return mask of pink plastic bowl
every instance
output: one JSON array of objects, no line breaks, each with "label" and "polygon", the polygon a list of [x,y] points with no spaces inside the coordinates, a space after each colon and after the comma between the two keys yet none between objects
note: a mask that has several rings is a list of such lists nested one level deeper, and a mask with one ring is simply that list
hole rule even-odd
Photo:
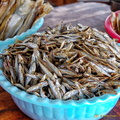
[{"label": "pink plastic bowl", "polygon": [[[105,28],[107,33],[113,38],[118,39],[119,44],[120,42],[120,35],[116,33],[114,29],[112,28],[110,19],[111,17],[111,15],[110,15],[106,18],[105,23]],[[120,10],[118,11],[116,11],[115,14],[118,15],[116,14],[120,13]]]}]

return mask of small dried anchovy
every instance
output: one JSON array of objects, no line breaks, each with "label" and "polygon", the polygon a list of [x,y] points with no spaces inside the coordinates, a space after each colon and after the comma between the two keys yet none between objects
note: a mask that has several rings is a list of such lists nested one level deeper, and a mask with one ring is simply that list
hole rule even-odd
[{"label": "small dried anchovy", "polygon": [[110,18],[111,22],[111,25],[114,30],[120,35],[120,13],[116,14],[113,12],[111,14],[111,20]]},{"label": "small dried anchovy", "polygon": [[31,94],[34,94],[38,96],[43,98],[47,97],[51,99],[59,99],[66,100],[70,99],[77,100],[84,98],[86,99],[105,94],[116,94],[115,89],[120,86],[120,47],[116,43],[115,39],[111,39],[106,33],[101,32],[94,28],[90,28],[90,27],[79,24],[75,26],[63,24],[59,24],[54,29],[50,28],[43,33],[37,33],[28,38],[23,41],[18,41],[14,44],[9,46],[9,47],[2,55],[4,62],[3,64],[4,68],[3,70],[6,77],[12,84]]}]

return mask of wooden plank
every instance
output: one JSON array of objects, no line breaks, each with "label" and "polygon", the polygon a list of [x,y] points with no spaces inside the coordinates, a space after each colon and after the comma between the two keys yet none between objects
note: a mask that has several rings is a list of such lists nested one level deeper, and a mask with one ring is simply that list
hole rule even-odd
[{"label": "wooden plank", "polygon": [[51,4],[59,6],[64,5],[64,0],[46,0],[49,1]]},{"label": "wooden plank", "polygon": [[12,99],[10,95],[11,94],[8,94],[4,89],[3,90],[1,86],[0,89],[0,120],[33,120],[28,117],[22,112],[21,111],[15,104]]},{"label": "wooden plank", "polygon": [[79,0],[64,0],[64,4],[68,4],[77,2]]}]

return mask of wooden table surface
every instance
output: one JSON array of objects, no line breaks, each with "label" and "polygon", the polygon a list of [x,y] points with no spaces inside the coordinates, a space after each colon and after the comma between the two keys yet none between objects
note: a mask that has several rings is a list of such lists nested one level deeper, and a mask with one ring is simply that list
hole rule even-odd
[{"label": "wooden table surface", "polygon": [[[59,7],[56,7],[50,14],[45,17],[45,22],[43,26],[40,31],[46,30],[48,25],[49,26],[53,27],[57,24],[61,22],[67,23],[71,23],[74,25],[76,25],[78,23],[82,23],[82,24],[97,28],[98,29],[104,32],[105,31],[104,27],[104,23],[105,19],[110,13],[111,12],[109,6],[105,4],[95,3],[80,3],[82,2],[78,3],[63,6]],[[31,120],[31,119],[21,112],[18,108],[14,103],[12,100],[12,99],[8,93],[6,92],[0,87],[0,120]],[[120,101],[119,101],[112,111],[106,116],[100,120],[120,120]]]}]

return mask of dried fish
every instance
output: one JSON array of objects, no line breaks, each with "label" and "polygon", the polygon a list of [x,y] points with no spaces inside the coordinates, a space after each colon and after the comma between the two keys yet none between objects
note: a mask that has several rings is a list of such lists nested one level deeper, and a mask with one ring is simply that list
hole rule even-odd
[{"label": "dried fish", "polygon": [[34,94],[40,97],[44,98],[48,97],[50,99],[61,99],[66,100],[70,99],[77,100],[84,98],[87,99],[105,94],[116,94],[115,89],[120,87],[120,57],[119,52],[120,54],[120,48],[117,44],[115,40],[113,40],[107,35],[95,29],[79,24],[75,27],[71,25],[66,25],[62,23],[54,28],[50,28],[46,31],[42,33],[37,33],[22,41],[17,41],[12,45],[10,45],[8,49],[6,49],[5,53],[1,54],[4,61],[3,66],[3,70],[6,77],[12,84],[25,91],[31,94]]},{"label": "dried fish", "polygon": [[45,59],[45,60],[53,71],[59,76],[62,77],[62,75],[59,69],[51,63],[47,57],[46,56],[42,58]]},{"label": "dried fish", "polygon": [[78,90],[72,90],[68,92],[63,96],[63,100],[66,100],[74,96],[78,93]]},{"label": "dried fish", "polygon": [[[30,67],[28,71],[29,74],[34,74],[36,70],[36,66],[35,57],[33,53],[32,56],[30,64]],[[26,77],[25,85],[29,85],[27,84],[30,82],[32,78],[30,77]]]},{"label": "dried fish", "polygon": [[41,68],[47,76],[51,78],[51,79],[55,81],[54,75],[41,63],[39,61],[39,64]]},{"label": "dried fish", "polygon": [[33,86],[28,88],[27,91],[28,92],[30,92],[38,90],[40,88],[48,85],[48,82],[44,81],[45,82],[41,82]]},{"label": "dried fish", "polygon": [[13,37],[13,36],[21,34],[23,32],[24,32],[29,29],[42,17],[43,17],[49,13],[53,8],[49,3],[45,3],[44,0],[1,0],[0,3],[0,26],[0,40],[5,40],[5,39]]},{"label": "dried fish", "polygon": [[24,78],[24,66],[23,68],[21,64],[19,64],[18,72],[19,76],[20,83],[24,86],[24,81],[25,83]]},{"label": "dried fish", "polygon": [[61,99],[61,95],[59,90],[57,86],[56,86],[52,80],[48,79],[47,78],[48,82],[48,83],[54,96],[54,98]]},{"label": "dried fish", "polygon": [[120,13],[116,14],[113,12],[111,14],[111,25],[114,30],[120,35]]},{"label": "dried fish", "polygon": [[43,74],[39,73],[30,74],[28,73],[25,75],[28,77],[30,77],[34,79],[41,79],[43,76]]}]

